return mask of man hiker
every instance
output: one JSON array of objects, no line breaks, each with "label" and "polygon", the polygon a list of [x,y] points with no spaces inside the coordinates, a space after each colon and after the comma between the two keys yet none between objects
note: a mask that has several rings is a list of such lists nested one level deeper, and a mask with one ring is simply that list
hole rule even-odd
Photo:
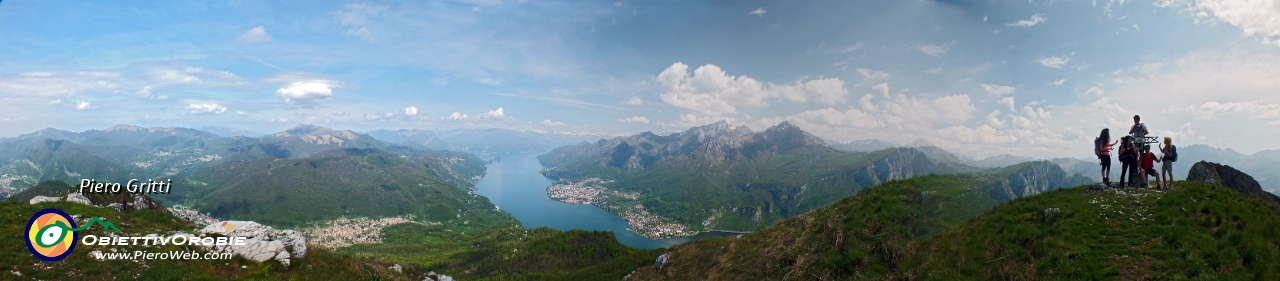
[{"label": "man hiker", "polygon": [[1119,185],[1121,187],[1125,187],[1126,177],[1129,177],[1129,184],[1131,185],[1137,180],[1134,171],[1136,170],[1138,154],[1132,136],[1125,136],[1121,138],[1121,143],[1119,159],[1122,164],[1121,175]]},{"label": "man hiker", "polygon": [[1147,128],[1144,124],[1140,122],[1141,119],[1139,115],[1135,115],[1133,118],[1134,124],[1129,132],[1129,133],[1133,138],[1135,144],[1139,146],[1146,144],[1145,137],[1149,132]]}]

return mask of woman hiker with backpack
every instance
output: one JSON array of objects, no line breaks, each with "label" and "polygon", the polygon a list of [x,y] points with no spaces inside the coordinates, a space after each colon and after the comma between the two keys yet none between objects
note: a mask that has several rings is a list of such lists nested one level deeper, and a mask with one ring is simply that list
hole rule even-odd
[{"label": "woman hiker with backpack", "polygon": [[1109,187],[1110,183],[1109,176],[1111,168],[1111,152],[1112,148],[1118,141],[1114,142],[1110,142],[1109,128],[1103,128],[1099,137],[1094,140],[1095,150],[1095,155],[1099,158],[1101,167],[1101,173],[1103,182]]},{"label": "woman hiker with backpack", "polygon": [[1166,183],[1166,188],[1172,188],[1173,179],[1172,168],[1172,163],[1177,161],[1178,155],[1175,146],[1171,144],[1171,137],[1163,137],[1163,144],[1160,148],[1162,155],[1161,179]]}]

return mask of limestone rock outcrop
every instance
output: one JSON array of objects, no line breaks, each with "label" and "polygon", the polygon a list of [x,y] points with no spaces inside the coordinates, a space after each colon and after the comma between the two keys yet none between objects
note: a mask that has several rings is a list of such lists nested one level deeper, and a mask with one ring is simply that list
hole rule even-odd
[{"label": "limestone rock outcrop", "polygon": [[1275,204],[1280,204],[1280,197],[1263,190],[1258,182],[1251,176],[1229,166],[1205,161],[1201,161],[1194,164],[1188,173],[1187,181],[1199,181],[1230,188],[1245,194],[1261,198]]},{"label": "limestone rock outcrop", "polygon": [[61,198],[59,197],[40,196],[36,196],[29,200],[29,204],[33,204],[32,205],[45,202],[54,202],[61,201]]},{"label": "limestone rock outcrop", "polygon": [[212,251],[230,253],[260,262],[268,260],[276,260],[287,266],[290,264],[290,259],[294,257],[301,258],[305,257],[306,251],[306,240],[304,236],[292,230],[279,230],[250,221],[223,221],[211,224],[199,230],[200,234],[211,234],[229,237],[246,237],[246,245],[211,246]]}]

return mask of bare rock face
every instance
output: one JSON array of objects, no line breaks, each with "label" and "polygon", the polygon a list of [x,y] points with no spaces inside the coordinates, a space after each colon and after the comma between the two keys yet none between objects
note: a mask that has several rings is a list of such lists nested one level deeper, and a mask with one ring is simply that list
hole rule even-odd
[{"label": "bare rock face", "polygon": [[243,256],[249,259],[261,262],[268,260],[276,260],[288,267],[291,257],[304,258],[306,253],[306,238],[293,230],[279,230],[250,221],[223,221],[209,225],[198,231],[203,234],[215,234],[230,237],[246,237],[246,245],[211,246],[212,251],[230,253]]},{"label": "bare rock face", "polygon": [[66,196],[66,201],[71,202],[79,203],[87,205],[93,205],[93,204],[89,198],[84,195],[80,193],[71,193]]},{"label": "bare rock face", "polygon": [[29,200],[29,204],[33,204],[32,205],[45,202],[54,202],[61,201],[61,197],[59,197],[37,196],[36,196]]},{"label": "bare rock face", "polygon": [[1193,165],[1188,174],[1187,181],[1199,181],[1230,188],[1239,192],[1264,199],[1275,204],[1280,204],[1280,197],[1263,190],[1258,182],[1251,176],[1229,166],[1205,161],[1200,161]]}]

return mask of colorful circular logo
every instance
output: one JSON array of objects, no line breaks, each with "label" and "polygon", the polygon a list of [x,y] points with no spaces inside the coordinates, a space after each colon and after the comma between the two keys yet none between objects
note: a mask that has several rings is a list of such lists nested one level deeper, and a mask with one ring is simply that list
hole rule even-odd
[{"label": "colorful circular logo", "polygon": [[75,246],[75,241],[78,240],[78,235],[73,229],[77,227],[75,221],[66,213],[56,208],[49,208],[40,211],[33,215],[27,225],[27,245],[34,256],[46,261],[57,261],[65,258],[70,255]]}]

